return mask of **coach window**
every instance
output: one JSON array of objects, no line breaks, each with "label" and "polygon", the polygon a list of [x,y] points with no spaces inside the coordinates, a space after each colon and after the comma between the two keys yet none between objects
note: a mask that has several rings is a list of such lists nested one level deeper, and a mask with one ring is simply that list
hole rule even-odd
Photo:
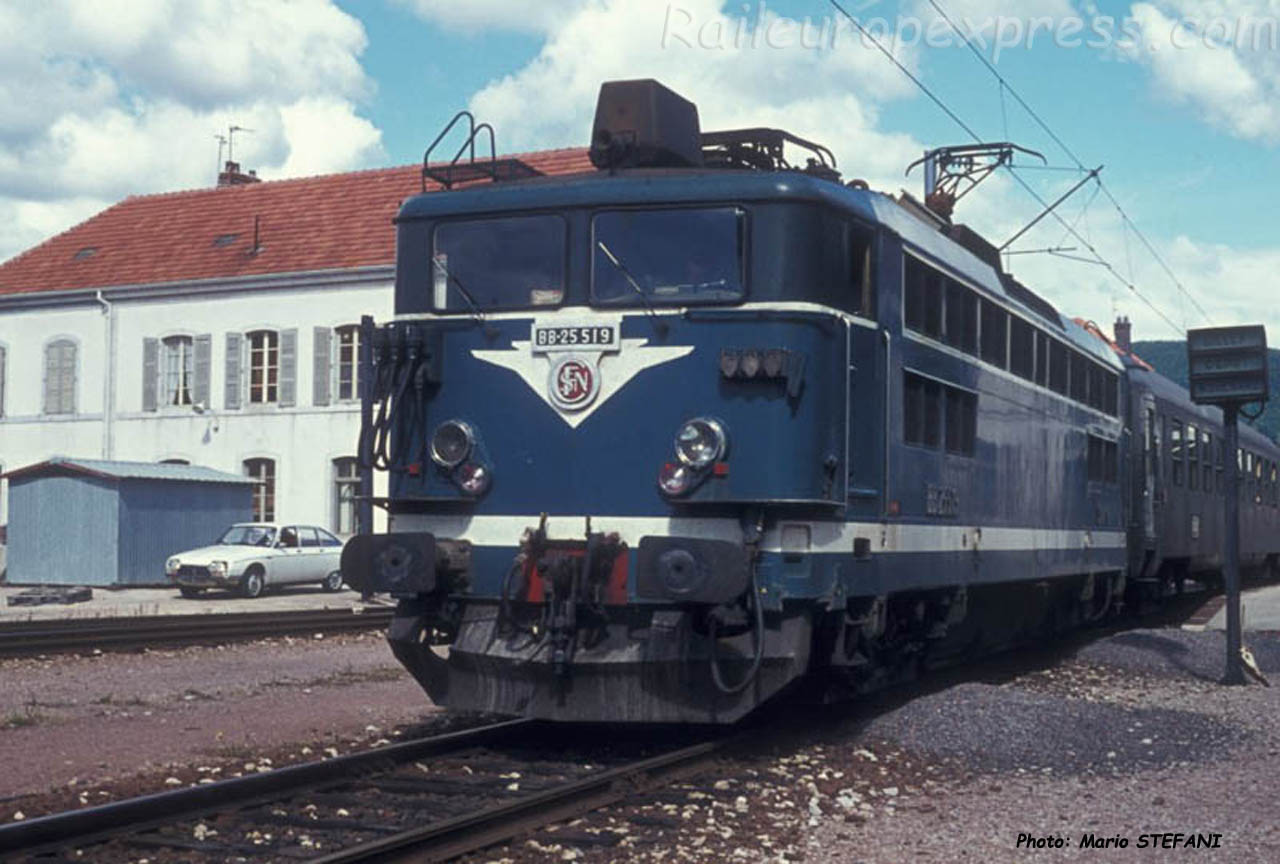
[{"label": "coach window", "polygon": [[1067,358],[1069,349],[1056,339],[1050,339],[1050,351],[1049,374],[1050,386],[1053,391],[1061,395],[1067,395],[1069,371]]},{"label": "coach window", "polygon": [[977,353],[978,341],[978,299],[974,293],[955,280],[943,278],[946,291],[946,342],[951,345],[971,355]]},{"label": "coach window", "polygon": [[1008,315],[1006,311],[990,301],[983,300],[981,306],[981,327],[980,334],[982,359],[1002,368],[1008,368]]},{"label": "coach window", "polygon": [[1226,454],[1225,443],[1221,438],[1217,442],[1216,487],[1217,494],[1222,495],[1225,491],[1224,469],[1226,460]]},{"label": "coach window", "polygon": [[1213,492],[1213,451],[1212,446],[1213,440],[1211,434],[1207,431],[1202,429],[1201,434],[1199,451],[1203,469],[1203,491],[1208,494]]},{"label": "coach window", "polygon": [[1254,466],[1254,482],[1253,487],[1255,504],[1260,504],[1262,500],[1263,468],[1263,460],[1259,457],[1254,456],[1253,460]]},{"label": "coach window", "polygon": [[1270,494],[1269,503],[1271,507],[1275,508],[1280,502],[1280,490],[1277,486],[1277,465],[1273,460],[1270,464],[1269,478],[1269,490]]},{"label": "coach window", "polygon": [[938,382],[904,371],[904,406],[903,431],[905,443],[924,447],[935,448],[940,444],[941,412],[941,386]]},{"label": "coach window", "polygon": [[1186,438],[1185,442],[1187,459],[1187,483],[1189,491],[1198,489],[1199,471],[1199,455],[1197,426],[1189,423],[1186,428]]},{"label": "coach window", "polygon": [[907,328],[939,340],[942,335],[942,275],[912,255],[904,255],[904,320]]},{"label": "coach window", "polygon": [[1010,370],[1020,377],[1033,381],[1035,373],[1035,344],[1036,332],[1030,324],[1015,316],[1010,318]]},{"label": "coach window", "polygon": [[1182,423],[1177,420],[1170,420],[1170,461],[1171,469],[1170,474],[1173,485],[1182,486]]}]

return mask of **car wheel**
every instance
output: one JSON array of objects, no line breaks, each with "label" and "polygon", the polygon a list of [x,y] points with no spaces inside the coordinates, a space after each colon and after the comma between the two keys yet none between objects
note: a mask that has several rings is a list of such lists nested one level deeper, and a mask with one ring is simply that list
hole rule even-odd
[{"label": "car wheel", "polygon": [[262,569],[257,566],[253,566],[247,571],[242,578],[240,586],[240,591],[243,596],[251,599],[256,598],[262,594],[264,587],[264,575]]},{"label": "car wheel", "polygon": [[203,593],[202,589],[188,586],[180,586],[179,588],[181,596],[188,599],[197,597]]},{"label": "car wheel", "polygon": [[337,592],[342,588],[343,582],[343,578],[340,571],[334,571],[326,576],[321,584],[324,591],[329,592]]}]

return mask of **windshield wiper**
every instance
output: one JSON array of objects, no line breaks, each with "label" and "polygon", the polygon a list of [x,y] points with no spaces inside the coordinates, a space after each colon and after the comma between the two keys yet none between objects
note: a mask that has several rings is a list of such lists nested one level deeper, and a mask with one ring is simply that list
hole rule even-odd
[{"label": "windshield wiper", "polygon": [[664,336],[668,326],[660,320],[648,296],[638,283],[629,270],[609,248],[603,241],[597,240],[597,246],[607,257],[612,264],[622,275],[632,289],[639,297],[656,330]]},{"label": "windshield wiper", "polygon": [[432,256],[433,265],[445,276],[446,280],[453,283],[470,308],[476,320],[480,323],[484,323],[485,317],[478,303],[458,278],[444,267],[438,258]]}]

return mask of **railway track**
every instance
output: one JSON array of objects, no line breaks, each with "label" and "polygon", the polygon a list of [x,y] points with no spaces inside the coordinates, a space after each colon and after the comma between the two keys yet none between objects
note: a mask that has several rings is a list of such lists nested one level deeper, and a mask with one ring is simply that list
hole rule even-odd
[{"label": "railway track", "polygon": [[129,649],[190,644],[204,644],[278,636],[361,631],[388,627],[394,610],[387,608],[366,608],[360,611],[349,609],[298,610],[291,611],[182,615],[130,616],[23,621],[0,625],[0,657]]},{"label": "railway track", "polygon": [[609,804],[692,771],[720,752],[732,738],[669,743],[655,753],[653,745],[614,740],[608,745],[584,744],[582,730],[552,729],[531,720],[513,720],[278,770],[48,816],[0,827],[0,859],[16,862],[114,862],[144,857],[153,862],[206,862],[236,860],[279,862],[307,860],[324,864],[449,860]]}]

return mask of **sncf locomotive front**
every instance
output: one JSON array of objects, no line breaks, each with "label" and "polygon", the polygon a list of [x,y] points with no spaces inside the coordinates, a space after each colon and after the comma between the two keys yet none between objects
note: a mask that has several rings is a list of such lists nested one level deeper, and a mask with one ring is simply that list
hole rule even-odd
[{"label": "sncf locomotive front", "polygon": [[602,90],[588,172],[531,178],[518,161],[465,162],[464,179],[488,171],[485,181],[414,196],[399,212],[395,321],[378,327],[366,320],[367,382],[362,457],[388,474],[388,533],[359,535],[345,549],[343,571],[353,586],[399,598],[390,645],[435,702],[453,708],[563,720],[732,723],[810,671],[818,621],[831,608],[846,609],[837,565],[817,567],[811,552],[861,494],[876,498],[874,478],[859,489],[860,470],[880,463],[883,406],[870,396],[855,405],[855,377],[873,394],[884,348],[870,308],[874,232],[851,209],[820,147],[806,171],[760,164],[787,146],[813,147],[773,129],[701,135],[694,107],[652,82],[624,82]]}]

